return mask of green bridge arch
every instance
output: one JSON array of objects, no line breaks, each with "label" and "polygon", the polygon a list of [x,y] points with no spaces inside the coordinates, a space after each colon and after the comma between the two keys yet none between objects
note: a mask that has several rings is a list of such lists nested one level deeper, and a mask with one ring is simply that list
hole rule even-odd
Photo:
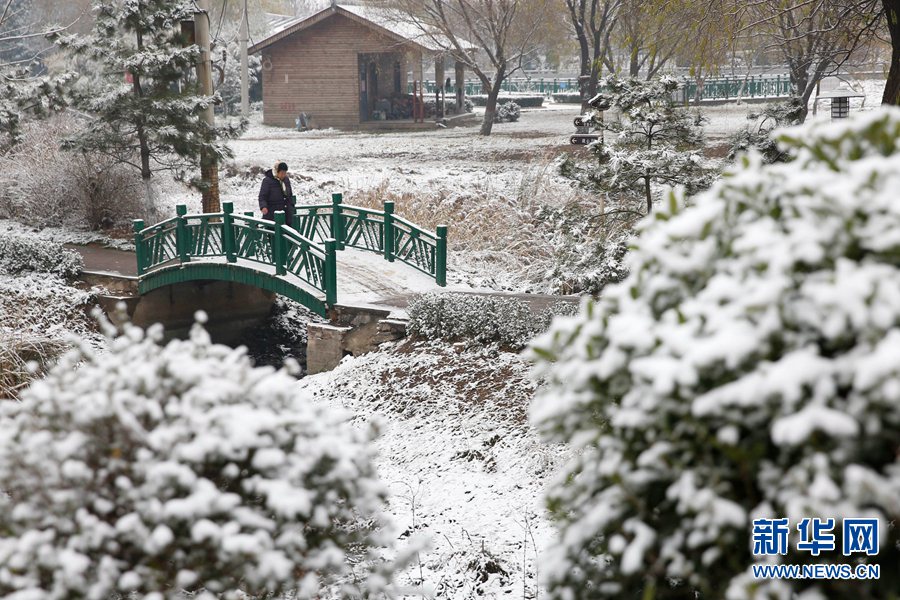
[{"label": "green bridge arch", "polygon": [[216,280],[240,283],[271,291],[292,299],[324,317],[337,300],[337,252],[348,247],[379,253],[389,262],[400,261],[434,278],[438,286],[446,286],[447,226],[438,226],[434,233],[394,215],[394,202],[385,202],[383,211],[342,204],[342,194],[333,194],[331,203],[295,207],[292,227],[285,225],[285,213],[276,212],[272,221],[254,217],[253,213],[235,214],[232,203],[223,203],[222,212],[189,214],[185,205],[177,205],[176,216],[148,227],[140,219],[133,222],[140,295],[162,287],[190,281]]}]

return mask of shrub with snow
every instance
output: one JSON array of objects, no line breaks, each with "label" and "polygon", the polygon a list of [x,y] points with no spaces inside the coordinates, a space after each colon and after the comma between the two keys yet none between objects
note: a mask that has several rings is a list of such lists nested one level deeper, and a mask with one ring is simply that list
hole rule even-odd
[{"label": "shrub with snow", "polygon": [[210,344],[207,334],[197,325],[189,339],[158,346],[161,330],[129,328],[101,354],[85,346],[64,356],[45,378],[24,391],[21,402],[0,405],[0,536],[0,596],[7,598],[183,598],[186,592],[198,598],[315,597],[325,584],[359,566],[336,593],[343,598],[383,587],[387,570],[379,571],[369,558],[379,541],[384,491],[375,476],[368,447],[372,432],[352,426],[342,414],[313,405],[297,394],[296,381],[286,372],[253,367],[243,351]]},{"label": "shrub with snow", "polygon": [[520,105],[513,101],[508,101],[498,106],[494,116],[494,121],[499,123],[506,122],[513,122],[518,121],[521,115]]},{"label": "shrub with snow", "polygon": [[[424,102],[425,105],[426,117],[429,117],[435,115],[437,110],[437,103],[434,98],[427,98]],[[445,103],[445,106],[447,114],[452,114],[456,112],[456,101],[455,97],[448,96]],[[474,104],[469,98],[465,98],[463,105],[465,112],[470,113],[474,111]]]},{"label": "shrub with snow", "polygon": [[555,103],[560,103],[581,104],[582,100],[580,92],[561,92],[557,93],[553,93],[551,97]]},{"label": "shrub with snow", "polygon": [[537,335],[546,330],[554,315],[575,313],[576,304],[561,302],[535,315],[524,301],[512,298],[450,293],[428,293],[413,298],[408,307],[410,333],[427,338],[468,339],[484,344],[495,343],[514,349],[522,348]]},{"label": "shrub with snow", "polygon": [[[498,107],[504,103],[513,102],[517,103],[520,107],[529,108],[542,108],[545,97],[540,94],[514,93],[506,92],[501,92],[497,99]],[[475,106],[485,106],[489,95],[483,94],[476,95],[467,95],[466,98],[471,100]]]},{"label": "shrub with snow", "polygon": [[[552,595],[559,598],[754,599],[871,599],[892,597],[900,587],[900,460],[900,270],[900,110],[888,109],[863,115],[846,124],[825,124],[779,132],[780,144],[797,157],[791,164],[764,165],[755,153],[685,210],[672,193],[667,211],[648,221],[632,255],[631,274],[574,318],[562,319],[533,348],[541,358],[536,374],[548,382],[532,407],[532,419],[550,442],[570,442],[578,452],[552,490],[548,502],[563,529],[550,572]],[[779,563],[880,563],[880,580],[753,580],[749,568],[755,560]],[[881,530],[878,556],[841,555],[841,522],[846,517],[878,517]],[[751,520],[789,517],[791,545],[786,556],[753,558]],[[836,551],[814,556],[797,548],[799,521],[805,517],[835,518]]]},{"label": "shrub with snow", "polygon": [[749,122],[747,127],[730,137],[729,141],[731,145],[728,155],[729,159],[734,159],[738,154],[743,153],[752,148],[758,150],[766,163],[779,162],[787,162],[792,158],[779,147],[778,141],[771,136],[772,131],[778,128],[800,124],[807,108],[798,98],[792,98],[787,101],[768,105],[759,113],[750,113],[746,116]]},{"label": "shrub with snow", "polygon": [[70,280],[77,277],[83,268],[83,260],[79,253],[66,249],[62,244],[40,239],[36,239],[14,234],[0,234],[0,273],[14,275],[27,272],[51,273]]}]

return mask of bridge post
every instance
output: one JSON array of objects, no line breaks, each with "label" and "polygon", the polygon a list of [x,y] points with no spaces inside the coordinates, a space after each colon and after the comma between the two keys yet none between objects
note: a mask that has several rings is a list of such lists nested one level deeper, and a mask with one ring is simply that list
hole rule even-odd
[{"label": "bridge post", "polygon": [[438,286],[445,287],[446,283],[447,245],[447,236],[448,228],[444,225],[439,225],[436,229],[437,238],[436,243],[435,270],[435,279]]},{"label": "bridge post", "polygon": [[384,201],[383,239],[383,252],[385,260],[392,263],[394,260],[394,243],[395,238],[394,223],[394,201]]},{"label": "bridge post", "polygon": [[332,238],[325,239],[325,264],[324,283],[326,298],[326,302],[329,307],[334,306],[337,302],[337,256],[336,258],[337,242]]},{"label": "bridge post", "polygon": [[224,215],[223,220],[223,229],[222,236],[223,250],[226,256],[227,262],[236,262],[235,240],[233,222],[234,222],[233,211],[233,202],[224,202],[222,206]]},{"label": "bridge post", "polygon": [[183,203],[176,206],[177,221],[176,219],[176,249],[181,262],[190,262],[188,231],[186,227],[186,219],[184,218],[187,213],[187,207]]},{"label": "bridge post", "polygon": [[146,261],[144,255],[143,233],[142,232],[144,228],[144,221],[139,219],[133,221],[134,241],[137,266],[137,273],[139,277],[144,274],[144,265]]},{"label": "bridge post", "polygon": [[332,237],[336,242],[336,250],[344,250],[344,238],[342,214],[341,209],[342,197],[342,193],[332,193],[332,210],[331,221]]},{"label": "bridge post", "polygon": [[276,271],[276,275],[286,275],[285,262],[285,242],[283,229],[285,222],[285,215],[284,211],[276,211],[274,214],[274,227],[273,250],[273,255]]}]

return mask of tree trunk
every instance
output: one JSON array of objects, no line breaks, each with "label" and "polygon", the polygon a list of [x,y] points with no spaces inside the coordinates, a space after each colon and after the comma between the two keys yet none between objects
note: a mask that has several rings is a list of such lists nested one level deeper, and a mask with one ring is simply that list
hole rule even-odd
[{"label": "tree trunk", "polygon": [[645,186],[645,194],[647,205],[647,215],[651,214],[652,210],[652,201],[651,184],[651,180],[649,176],[645,176],[644,180]]},{"label": "tree trunk", "polygon": [[891,37],[892,51],[891,64],[883,95],[882,103],[889,105],[900,105],[900,0],[883,0],[883,4],[888,28]]},{"label": "tree trunk", "polygon": [[633,45],[631,49],[629,71],[630,77],[635,78],[639,76],[640,67],[639,58],[639,45]]},{"label": "tree trunk", "polygon": [[808,112],[808,104],[809,96],[807,92],[809,76],[809,72],[801,67],[792,65],[790,68],[790,73],[792,89],[792,95],[800,102],[801,106],[799,117],[801,123],[805,122]]},{"label": "tree trunk", "polygon": [[[139,117],[136,125],[137,135],[139,143],[141,163],[141,174],[142,178],[145,182],[150,179],[152,174],[150,166],[150,152],[148,139],[144,126],[143,118]],[[140,75],[136,73],[132,73],[132,81],[133,91],[137,100],[143,97]],[[142,32],[139,28],[136,32],[136,45],[139,52],[144,49]]]},{"label": "tree trunk", "polygon": [[501,90],[502,83],[505,78],[504,70],[498,70],[492,83],[486,84],[491,87],[488,91],[488,97],[486,103],[484,117],[479,134],[487,137],[491,134],[497,107],[497,99]]},{"label": "tree trunk", "polygon": [[[144,181],[149,180],[152,174],[150,164],[150,152],[148,138],[144,126],[142,118],[139,118],[136,124],[136,128],[140,151],[141,167],[141,176]],[[140,99],[143,95],[139,74],[132,74],[134,95]]]},{"label": "tree trunk", "polygon": [[580,49],[580,72],[581,78],[579,78],[582,112],[583,113],[589,109],[588,101],[590,98],[589,82],[586,86],[583,77],[591,75],[591,62],[588,41],[585,35],[583,25],[580,29],[576,27],[576,31]]}]

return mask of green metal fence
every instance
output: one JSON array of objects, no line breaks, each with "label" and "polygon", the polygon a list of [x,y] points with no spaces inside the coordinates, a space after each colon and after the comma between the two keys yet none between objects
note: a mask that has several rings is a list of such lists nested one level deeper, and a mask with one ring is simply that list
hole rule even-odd
[{"label": "green metal fence", "polygon": [[[774,76],[761,77],[751,76],[746,78],[720,78],[704,79],[700,81],[685,79],[681,91],[683,101],[696,99],[698,87],[700,100],[727,100],[742,97],[758,97],[769,98],[790,96],[791,90],[790,77]],[[569,92],[579,93],[578,78],[511,78],[503,82],[501,89],[505,92],[515,92],[541,94],[548,97],[554,94]],[[465,95],[477,95],[485,93],[481,81],[477,79],[465,79]],[[423,84],[425,94],[434,94],[438,83],[426,80]],[[455,93],[456,86],[452,85],[447,90],[447,95]],[[413,86],[411,82],[408,86],[408,93],[412,94]]]},{"label": "green metal fence", "polygon": [[789,77],[755,77],[751,76],[747,78],[730,78],[708,79],[700,81],[687,81],[681,89],[683,101],[692,101],[698,98],[698,91],[700,100],[727,100],[741,98],[766,98],[787,97],[791,95],[791,82]]},{"label": "green metal fence", "polygon": [[[285,290],[283,280],[276,285],[271,279],[292,275],[324,296],[325,305],[332,306],[337,302],[337,251],[350,247],[377,253],[390,262],[398,260],[434,278],[438,286],[446,286],[447,226],[439,226],[434,233],[394,215],[394,202],[385,202],[383,211],[342,204],[342,194],[333,194],[331,204],[296,206],[293,215],[293,227],[286,225],[284,212],[275,212],[274,221],[254,217],[252,212],[234,215],[232,203],[224,203],[221,213],[189,214],[185,205],[176,206],[176,216],[148,227],[139,219],[133,223],[138,276],[142,281],[163,270],[189,265],[196,259],[224,258],[226,263],[236,263],[239,259],[268,267],[250,276],[243,274],[241,281],[267,289]],[[298,287],[298,298],[321,314],[325,307]],[[201,269],[209,267],[209,260],[196,265]]]},{"label": "green metal fence", "polygon": [[393,202],[387,200],[382,211],[344,204],[342,194],[332,194],[332,204],[300,206],[295,209],[294,218],[295,228],[304,235],[314,240],[335,239],[339,249],[350,247],[381,254],[387,261],[392,262],[396,259],[434,278],[439,286],[446,286],[447,236],[447,226],[438,226],[435,232],[426,230],[394,214],[395,207]]},{"label": "green metal fence", "polygon": [[[511,78],[504,81],[501,85],[501,89],[506,92],[515,92],[540,94],[548,96],[554,93],[569,91],[578,92],[578,78],[556,78],[552,79],[538,78]],[[478,95],[486,93],[480,79],[465,79],[464,86],[466,95]],[[424,94],[433,95],[436,91],[438,85],[435,81],[425,80],[423,84]],[[454,82],[446,91],[448,95],[455,94],[456,87]],[[409,82],[406,93],[413,94],[413,84]]]}]

